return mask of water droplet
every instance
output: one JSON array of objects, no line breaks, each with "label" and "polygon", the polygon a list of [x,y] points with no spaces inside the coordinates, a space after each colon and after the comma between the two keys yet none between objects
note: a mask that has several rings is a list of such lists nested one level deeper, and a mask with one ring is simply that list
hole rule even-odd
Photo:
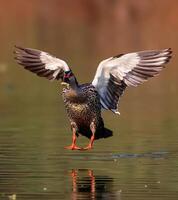
[{"label": "water droplet", "polygon": [[8,198],[11,200],[16,200],[16,194],[11,194],[13,195],[9,195]]},{"label": "water droplet", "polygon": [[160,184],[160,181],[157,181],[158,184]]}]

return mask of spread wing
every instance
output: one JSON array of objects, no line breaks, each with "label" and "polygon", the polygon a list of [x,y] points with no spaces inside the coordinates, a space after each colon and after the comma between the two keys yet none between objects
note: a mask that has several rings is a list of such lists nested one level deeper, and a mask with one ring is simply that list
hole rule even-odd
[{"label": "spread wing", "polygon": [[45,77],[50,80],[58,80],[63,78],[63,74],[65,70],[66,71],[70,70],[68,66],[65,61],[59,59],[45,52],[39,50],[28,48],[24,48],[16,46],[15,47],[15,52],[14,50],[15,55],[15,59],[16,59],[18,64],[22,65],[26,69],[38,75],[38,76]]},{"label": "spread wing", "polygon": [[101,62],[98,67],[92,84],[94,85],[98,92],[100,96],[100,100],[103,108],[110,110],[116,113],[119,113],[117,109],[118,107],[119,99],[123,93],[123,92],[127,86],[137,86],[141,84],[150,78],[158,75],[160,71],[164,68],[164,64],[166,64],[170,60],[172,52],[170,48],[169,49],[159,50],[143,51],[134,53],[122,54],[107,59]]}]

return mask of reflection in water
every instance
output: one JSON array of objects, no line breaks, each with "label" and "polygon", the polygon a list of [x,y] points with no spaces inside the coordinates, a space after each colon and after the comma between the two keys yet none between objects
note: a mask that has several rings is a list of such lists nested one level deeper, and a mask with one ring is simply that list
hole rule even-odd
[{"label": "reflection in water", "polygon": [[[95,176],[93,170],[89,169],[77,169],[79,170],[73,169],[70,174],[72,178],[72,200],[83,199],[93,199],[91,200],[100,199],[116,199],[116,192],[114,195],[113,186],[113,180],[111,177],[105,176]],[[117,199],[119,199],[118,197],[120,196],[118,192],[117,197]]]}]

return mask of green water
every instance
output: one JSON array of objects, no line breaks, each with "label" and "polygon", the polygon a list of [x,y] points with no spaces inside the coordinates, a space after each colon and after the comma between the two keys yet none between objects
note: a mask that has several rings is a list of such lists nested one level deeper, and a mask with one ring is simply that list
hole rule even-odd
[{"label": "green water", "polygon": [[[22,20],[18,23],[15,18],[2,25],[1,37],[0,74],[0,199],[34,199],[52,199],[76,200],[81,199],[97,199],[136,200],[140,199],[171,200],[176,200],[178,195],[178,111],[177,107],[178,99],[178,92],[177,66],[176,56],[160,76],[153,79],[139,87],[127,89],[120,102],[120,109],[121,115],[117,116],[108,111],[103,114],[106,126],[114,131],[114,136],[107,139],[97,140],[94,144],[94,149],[90,151],[70,151],[63,148],[71,143],[71,133],[60,93],[62,89],[58,82],[51,83],[47,80],[38,77],[24,70],[14,62],[12,53],[14,44],[46,50],[67,61],[78,78],[79,82],[88,82],[92,80],[99,61],[112,55],[120,53],[129,51],[167,47],[173,47],[174,55],[176,55],[177,36],[175,31],[170,31],[172,38],[167,39],[167,35],[151,37],[142,29],[141,34],[149,40],[139,40],[136,36],[139,30],[126,27],[127,35],[123,34],[121,29],[116,30],[120,36],[112,38],[112,34],[116,36],[115,29],[107,36],[109,22],[93,27],[90,23],[82,25],[76,22],[72,25],[68,22],[53,22],[53,17],[46,21],[33,13],[33,17],[23,19],[20,15],[15,17]],[[88,142],[88,138],[78,137],[78,146],[85,146]],[[132,43],[127,42],[127,37],[132,41],[137,41]],[[105,39],[101,38],[104,31]]]},{"label": "green water", "polygon": [[[177,111],[175,107],[177,100],[177,94],[167,88],[161,86],[159,78],[136,89],[129,88],[126,92],[121,101],[120,116],[116,116],[109,112],[104,113],[105,124],[114,131],[114,136],[110,138],[96,141],[93,150],[87,152],[73,151],[65,150],[63,147],[71,143],[71,134],[69,125],[60,94],[61,86],[57,83],[52,84],[46,80],[40,79],[21,69],[18,74],[26,76],[26,80],[13,78],[9,81],[4,80],[1,86],[1,97],[0,144],[0,199],[7,199],[13,195],[18,199],[158,199],[177,199],[178,191],[178,149],[177,142],[178,140]],[[88,142],[87,138],[82,137],[78,139],[78,145],[85,146]],[[11,67],[17,72],[20,68],[14,63]]]}]

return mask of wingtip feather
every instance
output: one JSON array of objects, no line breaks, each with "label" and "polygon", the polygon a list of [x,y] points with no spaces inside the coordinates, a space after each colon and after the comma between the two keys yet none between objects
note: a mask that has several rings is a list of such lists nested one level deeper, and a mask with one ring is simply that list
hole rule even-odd
[{"label": "wingtip feather", "polygon": [[14,45],[15,49],[22,50],[26,50],[22,47],[17,45]]},{"label": "wingtip feather", "polygon": [[111,110],[112,112],[118,115],[120,115],[120,112],[118,110],[112,109]]}]

